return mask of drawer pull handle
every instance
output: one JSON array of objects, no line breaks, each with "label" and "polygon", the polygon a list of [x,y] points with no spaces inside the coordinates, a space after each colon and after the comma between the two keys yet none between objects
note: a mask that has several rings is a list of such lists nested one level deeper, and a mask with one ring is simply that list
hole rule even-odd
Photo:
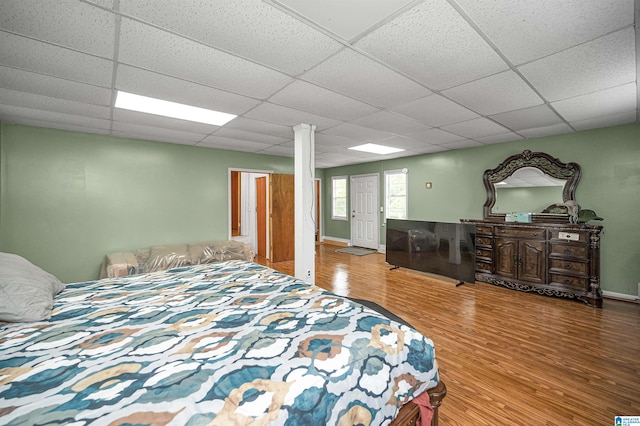
[{"label": "drawer pull handle", "polygon": [[533,234],[534,238],[536,236],[538,236],[538,232],[534,232]]},{"label": "drawer pull handle", "polygon": [[565,248],[564,253],[568,254],[572,252],[572,249],[570,248]]},{"label": "drawer pull handle", "polygon": [[570,282],[570,279],[565,279],[564,282],[564,284],[570,284],[571,280]]},{"label": "drawer pull handle", "polygon": [[571,269],[572,267],[573,266],[569,263],[567,263],[566,265],[565,263],[565,268],[567,269]]}]

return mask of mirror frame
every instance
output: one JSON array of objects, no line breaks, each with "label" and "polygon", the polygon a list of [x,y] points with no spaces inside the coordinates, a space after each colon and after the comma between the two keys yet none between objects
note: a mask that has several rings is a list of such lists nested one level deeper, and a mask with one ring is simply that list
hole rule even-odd
[{"label": "mirror frame", "polygon": [[[526,150],[519,154],[515,154],[507,158],[495,168],[486,170],[483,175],[483,181],[487,194],[487,198],[483,208],[483,216],[485,220],[500,221],[505,221],[505,214],[493,213],[492,209],[496,201],[496,191],[495,184],[502,181],[512,175],[515,171],[524,167],[531,167],[539,169],[544,173],[558,179],[566,180],[563,190],[563,202],[570,200],[575,200],[575,191],[581,176],[581,166],[575,162],[565,163],[554,157],[543,152],[533,152]],[[569,215],[563,214],[532,213],[532,222],[556,222],[563,223],[569,221]]]}]

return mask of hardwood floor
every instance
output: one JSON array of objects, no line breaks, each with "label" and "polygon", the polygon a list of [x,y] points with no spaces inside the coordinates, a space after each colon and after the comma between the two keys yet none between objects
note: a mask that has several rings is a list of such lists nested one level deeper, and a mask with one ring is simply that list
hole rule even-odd
[{"label": "hardwood floor", "polygon": [[[340,295],[371,300],[400,316],[434,341],[441,377],[449,390],[440,410],[440,425],[613,425],[615,415],[640,415],[640,304],[605,299],[603,309],[592,308],[576,301],[514,291],[484,283],[468,284],[456,287],[454,282],[403,269],[390,271],[383,254],[373,254],[361,257],[335,252],[338,247],[324,244],[316,246],[316,285]],[[289,274],[294,275],[294,261],[273,263],[257,258],[257,262]]]}]

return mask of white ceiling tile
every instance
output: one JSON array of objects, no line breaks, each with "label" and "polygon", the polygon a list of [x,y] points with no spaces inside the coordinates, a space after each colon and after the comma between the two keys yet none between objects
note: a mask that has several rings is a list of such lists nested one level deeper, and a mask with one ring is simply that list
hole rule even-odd
[{"label": "white ceiling tile", "polygon": [[350,49],[345,49],[301,76],[302,79],[309,81],[351,97],[379,107],[389,107],[406,103],[432,93],[424,87],[369,58]]},{"label": "white ceiling tile", "polygon": [[114,54],[115,24],[115,18],[113,14],[82,2],[69,0],[9,0],[0,2],[0,28],[12,32],[77,50],[106,58],[112,59]]},{"label": "white ceiling tile", "polygon": [[430,126],[437,127],[467,120],[479,117],[479,115],[468,109],[439,95],[431,95],[406,104],[392,108],[392,111],[415,119]]},{"label": "white ceiling tile", "polygon": [[392,21],[380,27],[356,43],[357,47],[379,58],[423,83],[432,89],[442,90],[508,69],[507,65],[459,14],[453,8],[446,0],[428,0],[418,4]]},{"label": "white ceiling tile", "polygon": [[465,140],[443,144],[442,145],[448,149],[461,149],[475,147],[483,146],[484,144],[481,143],[474,140],[466,139]]},{"label": "white ceiling tile", "polygon": [[244,115],[246,117],[262,121],[288,126],[294,126],[303,123],[316,125],[316,132],[336,125],[340,123],[340,121],[325,117],[269,103],[263,103],[258,106]]},{"label": "white ceiling tile", "polygon": [[282,90],[271,97],[269,101],[283,106],[302,110],[310,113],[332,118],[346,120],[351,120],[371,114],[377,110],[376,108],[356,100],[337,93],[303,81],[297,80]]},{"label": "white ceiling tile", "polygon": [[401,135],[430,129],[430,127],[417,121],[395,113],[387,111],[379,111],[373,114],[353,121],[353,123],[366,127]]},{"label": "white ceiling tile", "polygon": [[584,120],[604,116],[612,115],[626,112],[635,111],[637,107],[637,91],[635,82],[625,85],[612,88],[581,96],[552,103],[552,106],[569,122]]},{"label": "white ceiling tile", "polygon": [[430,144],[441,144],[455,141],[459,141],[465,138],[439,129],[431,129],[429,130],[407,134],[405,136],[414,140]]},{"label": "white ceiling tile", "polygon": [[101,7],[109,9],[113,9],[113,1],[115,0],[84,0],[85,2],[94,4]]},{"label": "white ceiling tile", "polygon": [[539,105],[533,107],[492,115],[491,118],[509,128],[516,131],[533,128],[550,126],[562,123],[561,118],[550,108],[546,105]]},{"label": "white ceiling tile", "polygon": [[300,15],[324,29],[329,31],[345,40],[353,39],[412,2],[414,0],[367,0],[365,8],[361,0],[327,0],[319,2],[304,0],[275,0],[274,3],[282,5],[296,14]]},{"label": "white ceiling tile", "polygon": [[593,39],[633,24],[634,9],[633,0],[615,0],[611,1],[595,0],[548,0],[522,1],[516,0],[498,1],[456,0],[460,6],[481,29],[498,47],[510,61],[517,65],[546,56]]},{"label": "white ceiling tile", "polygon": [[292,81],[291,77],[276,71],[193,41],[129,19],[123,18],[121,23],[120,50],[119,58],[121,62],[205,85],[260,99],[264,99]]},{"label": "white ceiling tile", "polygon": [[112,79],[113,65],[111,61],[86,54],[48,44],[24,37],[11,34],[4,32],[0,32],[0,64],[3,65],[76,81],[110,88]]},{"label": "white ceiling tile", "polygon": [[406,137],[402,136],[397,136],[392,138],[384,140],[383,144],[386,146],[390,146],[412,151],[423,149],[428,146],[433,144],[428,142],[424,140],[419,140]]},{"label": "white ceiling tile", "polygon": [[315,146],[321,149],[325,149],[330,151],[332,148],[336,148],[343,149],[359,144],[359,141],[355,141],[349,138],[330,134],[316,133],[314,137]]},{"label": "white ceiling tile", "polygon": [[3,105],[0,100],[0,121],[3,121],[1,117],[8,117],[23,118],[41,122],[59,123],[61,125],[69,125],[86,128],[94,128],[99,130],[110,129],[110,121],[105,119],[48,111],[37,109],[15,106]]},{"label": "white ceiling tile", "polygon": [[205,146],[214,148],[235,150],[249,152],[254,152],[264,150],[272,145],[251,141],[244,141],[236,139],[210,135],[203,139],[198,146]]},{"label": "white ceiling tile", "polygon": [[340,49],[342,45],[324,34],[260,0],[208,1],[188,0],[176,1],[136,0],[138,1],[120,1],[120,11],[142,19],[234,54],[293,75],[298,75]]},{"label": "white ceiling tile", "polygon": [[564,99],[631,82],[636,80],[635,41],[635,34],[632,27],[625,29],[519,67],[520,71],[539,91],[547,100],[554,101]]},{"label": "white ceiling tile", "polygon": [[263,121],[255,120],[244,117],[237,117],[225,125],[226,128],[235,129],[256,133],[276,136],[287,139],[293,139],[294,133],[292,126],[284,126]]},{"label": "white ceiling tile", "polygon": [[121,122],[141,125],[151,127],[156,127],[166,129],[173,129],[191,133],[208,134],[220,128],[218,126],[178,119],[128,110],[115,108],[113,115],[114,122]]},{"label": "white ceiling tile", "polygon": [[528,138],[535,138],[548,136],[569,133],[573,132],[573,131],[565,122],[549,126],[535,127],[527,129],[519,130],[518,133]]},{"label": "white ceiling tile", "polygon": [[485,118],[479,118],[442,127],[443,130],[465,137],[474,139],[480,137],[495,135],[503,133],[507,130],[502,126],[491,121]]},{"label": "white ceiling tile", "polygon": [[234,114],[242,114],[260,103],[257,100],[195,83],[137,68],[120,64],[117,70],[115,85],[116,89],[137,94],[214,110]]},{"label": "white ceiling tile", "polygon": [[442,145],[426,145],[422,148],[414,148],[411,150],[417,154],[423,154],[441,152],[449,150],[449,149]]},{"label": "white ceiling tile", "polygon": [[601,116],[579,121],[575,121],[570,123],[577,131],[586,130],[590,129],[608,127],[635,122],[637,119],[635,110],[606,116]]},{"label": "white ceiling tile", "polygon": [[154,134],[148,133],[127,132],[127,131],[114,130],[110,133],[113,136],[130,139],[150,141],[193,146],[197,144],[192,141],[188,139],[183,140],[178,137],[177,136],[159,133]]},{"label": "white ceiling tile", "polygon": [[460,103],[478,113],[484,115],[494,114],[528,107],[543,104],[543,101],[522,78],[512,71],[506,71],[449,89],[442,92],[443,95]]},{"label": "white ceiling tile", "polygon": [[473,138],[477,141],[483,144],[488,144],[501,143],[523,139],[523,137],[517,134],[512,132],[495,135]]},{"label": "white ceiling tile", "polygon": [[257,152],[261,154],[281,156],[294,157],[294,148],[280,145],[275,145],[267,148]]},{"label": "white ceiling tile", "polygon": [[217,136],[237,139],[241,140],[252,141],[269,144],[280,144],[286,142],[288,139],[270,135],[256,133],[240,130],[229,128],[225,126],[225,127],[219,129],[213,134]]},{"label": "white ceiling tile", "polygon": [[18,124],[35,127],[39,127],[48,128],[94,134],[99,134],[106,135],[110,134],[110,128],[103,129],[92,126],[80,126],[57,121],[49,121],[33,119],[22,117],[4,116],[0,110],[0,121],[5,123]]},{"label": "white ceiling tile", "polygon": [[394,136],[393,134],[386,132],[363,127],[349,123],[345,123],[322,131],[323,134],[345,137],[360,142],[380,141]]},{"label": "white ceiling tile", "polygon": [[203,134],[163,128],[138,124],[115,121],[113,124],[112,130],[114,133],[118,132],[122,134],[134,134],[146,139],[169,141],[168,142],[175,140],[178,141],[196,143],[205,138]]},{"label": "white ceiling tile", "polygon": [[62,99],[84,103],[99,105],[110,105],[111,101],[111,90],[107,88],[81,83],[22,70],[0,66],[0,86],[8,89]]},{"label": "white ceiling tile", "polygon": [[110,107],[102,105],[95,105],[60,99],[0,88],[0,104],[10,105],[32,109],[56,112],[66,114],[108,119],[110,118]]}]

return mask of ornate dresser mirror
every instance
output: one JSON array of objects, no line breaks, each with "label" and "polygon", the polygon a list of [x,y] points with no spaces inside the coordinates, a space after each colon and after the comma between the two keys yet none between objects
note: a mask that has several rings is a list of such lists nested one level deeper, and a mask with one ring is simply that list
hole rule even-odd
[{"label": "ornate dresser mirror", "polygon": [[[526,150],[519,154],[510,156],[495,168],[484,171],[483,180],[488,196],[483,208],[483,220],[462,220],[476,225],[475,248],[475,276],[477,280],[517,290],[581,300],[591,306],[602,307],[602,295],[600,287],[600,238],[601,226],[571,223],[566,202],[575,199],[575,190],[581,175],[581,167],[576,163],[565,163],[545,153]],[[507,222],[505,215],[512,212],[531,212],[531,222]]]},{"label": "ornate dresser mirror", "polygon": [[510,156],[495,168],[484,171],[483,180],[487,195],[487,199],[483,207],[483,216],[485,220],[504,221],[506,213],[515,211],[532,212],[532,222],[546,222],[565,223],[570,222],[566,207],[561,204],[569,200],[575,200],[575,191],[581,175],[581,169],[578,163],[564,163],[546,153],[526,150],[521,153]]}]

